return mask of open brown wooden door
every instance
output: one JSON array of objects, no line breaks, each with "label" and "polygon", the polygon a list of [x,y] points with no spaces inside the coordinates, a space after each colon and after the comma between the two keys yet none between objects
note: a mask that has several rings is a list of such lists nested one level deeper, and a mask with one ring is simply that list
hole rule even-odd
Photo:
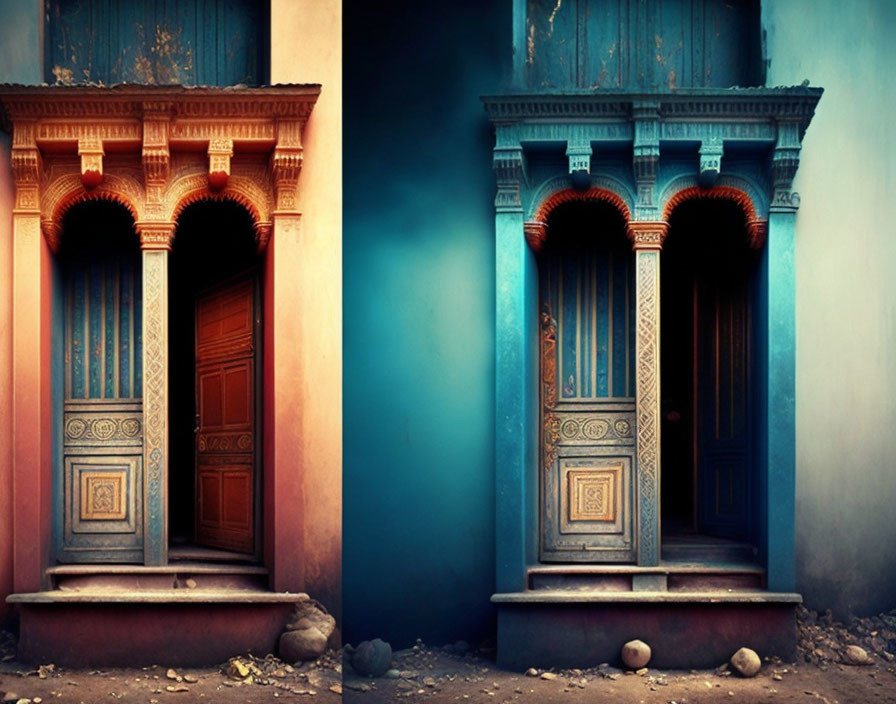
[{"label": "open brown wooden door", "polygon": [[253,552],[255,548],[255,521],[254,517],[256,461],[256,348],[257,330],[254,281],[243,280],[198,297],[196,304],[196,404],[197,413],[196,452],[196,541],[203,545],[242,552]]}]

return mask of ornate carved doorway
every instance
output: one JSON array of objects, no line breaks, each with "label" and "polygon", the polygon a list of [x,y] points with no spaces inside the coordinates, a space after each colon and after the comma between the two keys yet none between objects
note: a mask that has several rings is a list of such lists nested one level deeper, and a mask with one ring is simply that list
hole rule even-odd
[{"label": "ornate carved doorway", "polygon": [[634,496],[635,421],[634,258],[625,231],[625,221],[614,207],[599,201],[574,201],[558,205],[547,218],[547,240],[539,256],[539,278],[542,344],[541,356],[542,386],[541,559],[547,561],[597,562],[602,561],[628,562],[636,559]]}]

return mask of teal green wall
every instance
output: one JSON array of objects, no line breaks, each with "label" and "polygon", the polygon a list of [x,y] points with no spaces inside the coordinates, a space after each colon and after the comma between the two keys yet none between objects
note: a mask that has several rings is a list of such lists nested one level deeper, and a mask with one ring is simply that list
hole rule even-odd
[{"label": "teal green wall", "polygon": [[379,636],[403,648],[419,637],[436,644],[462,639],[473,642],[491,630],[490,596],[494,591],[494,177],[491,166],[493,135],[478,95],[500,89],[503,59],[510,59],[510,2],[392,3],[385,15],[380,6],[359,0],[344,4],[344,383],[343,552],[344,639],[349,642]]},{"label": "teal green wall", "polygon": [[867,0],[845,3],[834,0],[776,0],[763,3],[769,85],[796,84],[807,78],[826,90],[803,142],[801,162],[793,188],[802,196],[795,223],[796,329],[796,585],[810,607],[863,614],[893,608],[896,591],[896,526],[891,505],[896,494],[896,433],[896,304],[892,295],[896,242],[891,205],[896,187],[896,133],[892,126],[896,97],[890,86],[896,55],[892,34],[896,24],[896,4],[889,0]]}]

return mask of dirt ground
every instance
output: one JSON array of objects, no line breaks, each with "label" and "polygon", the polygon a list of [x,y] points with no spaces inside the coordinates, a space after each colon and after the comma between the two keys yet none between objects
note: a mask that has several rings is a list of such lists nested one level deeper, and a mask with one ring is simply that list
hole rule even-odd
[{"label": "dirt ground", "polygon": [[393,666],[399,670],[397,678],[364,679],[348,673],[343,680],[343,700],[348,704],[377,704],[382,702],[425,701],[429,704],[456,702],[522,703],[561,702],[572,704],[704,704],[710,702],[779,703],[786,702],[837,704],[896,702],[896,666],[882,662],[862,667],[839,664],[791,664],[774,661],[765,662],[759,674],[749,680],[723,670],[673,671],[651,669],[640,675],[605,666],[584,670],[537,671],[535,675],[499,670],[491,661],[476,655],[459,656],[419,646],[393,654]]}]

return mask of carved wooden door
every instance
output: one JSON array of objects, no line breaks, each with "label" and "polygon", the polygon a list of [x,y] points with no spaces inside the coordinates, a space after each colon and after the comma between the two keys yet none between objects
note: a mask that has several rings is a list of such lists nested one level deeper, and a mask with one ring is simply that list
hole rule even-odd
[{"label": "carved wooden door", "polygon": [[748,286],[740,276],[724,277],[716,275],[702,278],[696,286],[697,372],[695,395],[697,403],[697,424],[698,528],[701,532],[736,539],[749,539],[751,514],[750,431],[750,326]]},{"label": "carved wooden door", "polygon": [[200,296],[196,303],[196,402],[197,416],[196,439],[196,538],[198,543],[213,547],[249,553],[255,550],[256,436],[256,346],[258,323],[254,280],[243,280]]},{"label": "carved wooden door", "polygon": [[620,247],[595,249],[593,237],[583,246],[570,245],[544,254],[540,262],[542,419],[541,496],[541,560],[546,561],[596,562],[601,561],[628,562],[636,560],[633,484],[635,445],[634,383],[634,306],[635,284],[632,253],[623,241]]}]

